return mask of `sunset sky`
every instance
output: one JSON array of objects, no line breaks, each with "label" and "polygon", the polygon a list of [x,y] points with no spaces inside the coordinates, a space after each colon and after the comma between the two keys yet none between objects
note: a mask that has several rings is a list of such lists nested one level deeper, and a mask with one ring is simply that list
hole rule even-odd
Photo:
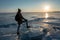
[{"label": "sunset sky", "polygon": [[[47,11],[60,11],[60,0],[0,0],[0,12],[16,12],[19,7],[23,12],[43,12],[47,10],[48,8],[49,10]],[[48,7],[49,5],[49,9]]]}]

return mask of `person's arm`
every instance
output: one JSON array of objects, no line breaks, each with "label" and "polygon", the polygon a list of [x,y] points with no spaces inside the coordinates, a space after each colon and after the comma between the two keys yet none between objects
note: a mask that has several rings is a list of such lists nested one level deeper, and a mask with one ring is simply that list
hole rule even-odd
[{"label": "person's arm", "polygon": [[22,15],[21,13],[22,19],[23,19],[27,21],[27,19],[25,19]]},{"label": "person's arm", "polygon": [[22,18],[27,21],[27,18],[26,20],[23,16]]}]

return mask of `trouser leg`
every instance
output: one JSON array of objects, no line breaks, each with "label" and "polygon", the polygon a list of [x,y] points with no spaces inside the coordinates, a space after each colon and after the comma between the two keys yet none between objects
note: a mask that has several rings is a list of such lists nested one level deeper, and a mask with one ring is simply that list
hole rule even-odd
[{"label": "trouser leg", "polygon": [[21,23],[18,23],[17,34],[18,35],[19,34],[20,24]]},{"label": "trouser leg", "polygon": [[19,32],[20,25],[18,25],[17,32]]},{"label": "trouser leg", "polygon": [[29,28],[28,23],[29,22],[25,20],[26,24],[26,27]]}]

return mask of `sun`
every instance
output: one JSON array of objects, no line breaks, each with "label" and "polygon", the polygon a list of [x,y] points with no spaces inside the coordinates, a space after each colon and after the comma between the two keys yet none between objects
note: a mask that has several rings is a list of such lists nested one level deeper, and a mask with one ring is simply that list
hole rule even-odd
[{"label": "sun", "polygon": [[50,6],[49,5],[45,5],[47,6],[44,6],[44,11],[47,12],[50,10]]}]

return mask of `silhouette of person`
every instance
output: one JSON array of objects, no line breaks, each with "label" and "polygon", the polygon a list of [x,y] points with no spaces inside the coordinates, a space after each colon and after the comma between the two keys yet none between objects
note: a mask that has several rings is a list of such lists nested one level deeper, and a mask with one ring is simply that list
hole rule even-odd
[{"label": "silhouette of person", "polygon": [[19,34],[19,30],[20,26],[23,22],[23,19],[26,23],[28,21],[23,17],[21,13],[21,9],[18,8],[18,11],[15,17],[16,22],[17,20],[18,25],[17,32],[17,36]]}]

